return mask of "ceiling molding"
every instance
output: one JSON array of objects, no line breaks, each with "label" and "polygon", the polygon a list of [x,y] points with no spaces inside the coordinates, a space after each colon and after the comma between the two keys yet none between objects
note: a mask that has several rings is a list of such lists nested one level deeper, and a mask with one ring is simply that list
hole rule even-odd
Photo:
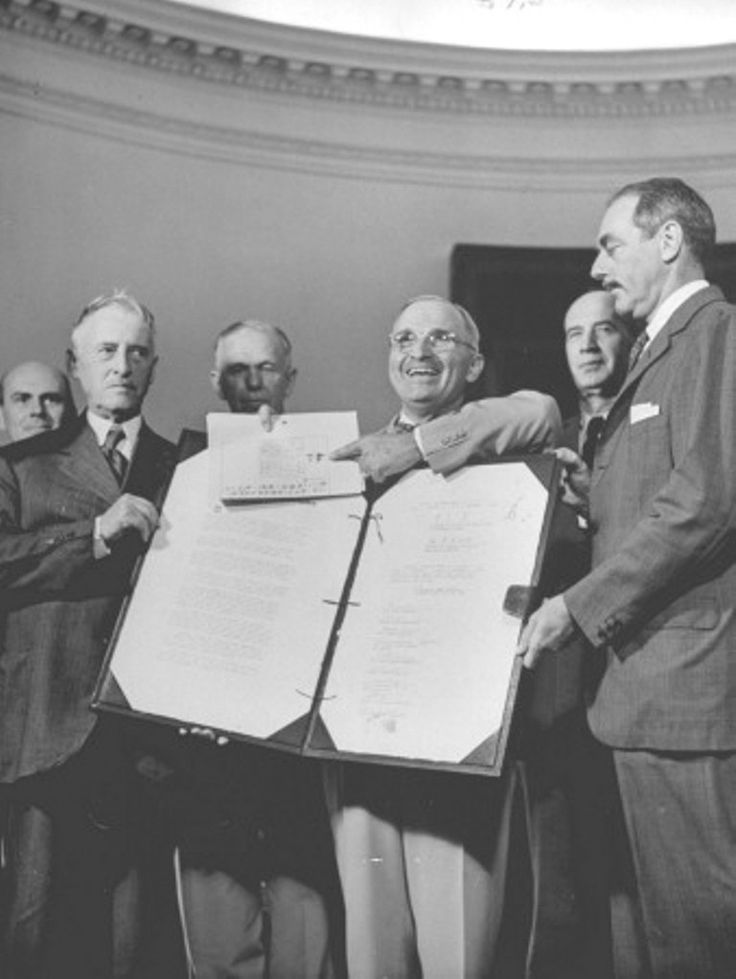
[{"label": "ceiling molding", "polygon": [[632,179],[644,172],[669,171],[687,174],[696,170],[701,187],[731,187],[736,169],[736,152],[713,155],[673,157],[629,156],[580,159],[579,155],[572,157],[531,157],[415,151],[386,147],[369,147],[316,139],[308,139],[180,119],[79,94],[22,81],[0,74],[0,112],[87,134],[154,149],[219,161],[243,163],[251,166],[361,180],[366,179],[447,187],[576,193],[603,192],[630,174]]},{"label": "ceiling molding", "polygon": [[635,118],[730,114],[736,111],[736,45],[671,52],[630,52],[613,54],[494,52],[353,38],[274,25],[148,0],[122,0],[113,5],[91,1],[80,7],[48,0],[0,0],[0,30],[156,72],[189,77],[202,82],[288,96],[422,113],[563,118]]}]

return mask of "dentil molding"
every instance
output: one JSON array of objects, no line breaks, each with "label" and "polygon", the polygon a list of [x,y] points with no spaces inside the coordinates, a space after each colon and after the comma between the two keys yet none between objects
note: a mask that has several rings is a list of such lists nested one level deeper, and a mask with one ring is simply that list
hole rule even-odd
[{"label": "dentil molding", "polygon": [[736,45],[693,50],[610,53],[486,51],[332,35],[328,33],[273,25],[152,0],[123,0],[113,3],[88,2],[82,7],[46,0],[0,0],[0,30],[160,73],[191,77],[204,83],[276,93],[295,98],[361,104],[419,113],[576,118],[644,117],[731,113],[736,109]]}]

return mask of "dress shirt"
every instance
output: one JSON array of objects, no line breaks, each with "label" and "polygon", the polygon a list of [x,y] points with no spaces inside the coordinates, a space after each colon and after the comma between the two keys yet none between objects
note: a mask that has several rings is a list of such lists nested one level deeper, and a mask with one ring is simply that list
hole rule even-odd
[{"label": "dress shirt", "polygon": [[[94,433],[100,449],[104,446],[108,432],[113,425],[117,425],[124,433],[124,437],[117,442],[116,448],[125,458],[129,466],[132,459],[142,425],[142,417],[138,415],[123,422],[117,423],[111,419],[102,417],[87,409],[87,420]],[[95,559],[99,560],[110,555],[110,549],[100,532],[100,519],[98,515],[94,520],[93,539],[93,551]]]},{"label": "dress shirt", "polygon": [[126,459],[129,464],[132,459],[142,424],[142,417],[138,415],[123,422],[117,423],[111,419],[102,417],[88,410],[87,415],[87,420],[94,433],[100,447],[104,446],[109,429],[116,424],[124,431],[124,437],[117,443],[116,448]]},{"label": "dress shirt", "polygon": [[644,349],[648,347],[670,318],[677,308],[698,291],[708,287],[708,282],[704,279],[699,279],[690,282],[675,290],[656,310],[646,328],[648,339]]}]

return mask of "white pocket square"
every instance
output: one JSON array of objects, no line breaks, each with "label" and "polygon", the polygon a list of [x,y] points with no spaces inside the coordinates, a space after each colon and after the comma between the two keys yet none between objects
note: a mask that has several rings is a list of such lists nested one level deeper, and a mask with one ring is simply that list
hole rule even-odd
[{"label": "white pocket square", "polygon": [[630,422],[632,425],[652,417],[659,415],[660,411],[660,405],[649,402],[644,403],[633,404],[630,409]]}]

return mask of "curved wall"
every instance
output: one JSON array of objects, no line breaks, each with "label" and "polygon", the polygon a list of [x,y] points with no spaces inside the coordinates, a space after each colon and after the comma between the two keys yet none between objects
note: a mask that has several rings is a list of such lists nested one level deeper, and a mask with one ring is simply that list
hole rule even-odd
[{"label": "curved wall", "polygon": [[90,2],[82,9],[41,0],[29,4],[0,0],[0,293],[2,308],[1,368],[30,356],[60,362],[70,323],[85,300],[115,285],[127,285],[154,309],[159,322],[161,363],[146,414],[171,437],[182,424],[201,426],[203,412],[218,407],[207,385],[213,335],[220,327],[246,314],[275,321],[292,334],[300,375],[290,407],[296,411],[356,407],[365,430],[382,424],[394,406],[385,375],[385,336],[395,309],[411,294],[446,291],[450,251],[457,242],[561,246],[590,245],[605,196],[623,181],[666,171],[687,178],[707,196],[719,219],[720,241],[736,240],[736,52],[733,48],[613,55],[494,53],[344,38],[207,14],[148,0],[125,0],[114,5]]}]

